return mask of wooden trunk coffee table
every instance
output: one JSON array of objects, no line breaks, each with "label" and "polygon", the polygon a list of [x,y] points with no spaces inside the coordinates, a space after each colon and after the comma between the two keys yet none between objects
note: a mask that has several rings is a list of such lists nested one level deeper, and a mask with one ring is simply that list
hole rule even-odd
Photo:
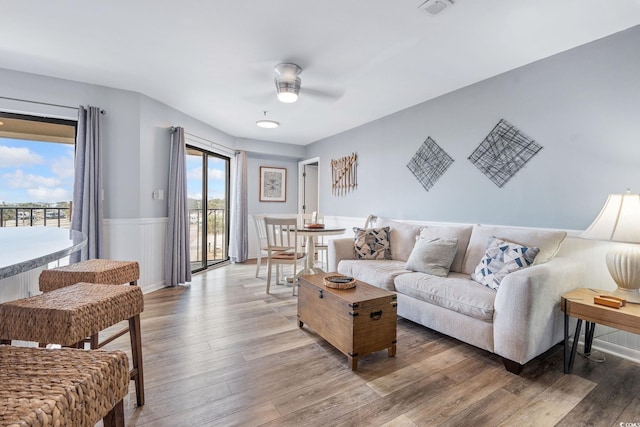
[{"label": "wooden trunk coffee table", "polygon": [[386,349],[390,357],[396,354],[397,296],[393,293],[357,280],[355,287],[350,289],[334,289],[326,287],[323,282],[326,273],[310,275],[301,275],[298,279],[298,313],[299,327],[302,328],[305,323],[332,345],[347,356],[351,369],[356,371],[359,356]]}]

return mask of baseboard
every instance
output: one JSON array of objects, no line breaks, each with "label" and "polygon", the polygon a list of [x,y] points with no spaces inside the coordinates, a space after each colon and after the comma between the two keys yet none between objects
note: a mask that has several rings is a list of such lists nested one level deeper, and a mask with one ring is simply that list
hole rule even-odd
[{"label": "baseboard", "polygon": [[150,283],[145,285],[143,292],[145,294],[165,288],[166,286],[164,281],[160,281],[158,282]]},{"label": "baseboard", "polygon": [[632,361],[636,363],[640,363],[640,350],[638,350],[602,340],[594,339],[593,341],[592,348],[596,350],[626,359]]}]

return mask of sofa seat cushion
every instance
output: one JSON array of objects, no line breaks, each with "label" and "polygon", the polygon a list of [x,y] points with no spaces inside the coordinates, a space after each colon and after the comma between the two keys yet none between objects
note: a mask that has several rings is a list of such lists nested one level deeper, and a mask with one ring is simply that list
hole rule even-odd
[{"label": "sofa seat cushion", "polygon": [[405,269],[405,262],[396,260],[341,260],[338,266],[338,273],[353,277],[359,280],[380,288],[395,292],[394,279],[398,276],[412,272]]},{"label": "sofa seat cushion", "polygon": [[470,279],[468,274],[452,273],[446,278],[421,273],[401,274],[395,278],[395,285],[396,291],[416,299],[420,300],[487,322],[493,322],[494,306],[496,292]]}]

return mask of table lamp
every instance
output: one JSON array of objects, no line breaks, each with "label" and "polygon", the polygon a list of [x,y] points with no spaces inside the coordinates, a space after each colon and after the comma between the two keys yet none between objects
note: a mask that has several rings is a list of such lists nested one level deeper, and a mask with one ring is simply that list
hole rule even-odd
[{"label": "table lamp", "polygon": [[607,201],[599,214],[593,222],[581,236],[588,239],[600,240],[627,243],[618,245],[609,250],[606,256],[606,264],[611,275],[618,287],[614,295],[622,298],[631,303],[640,303],[640,247],[634,244],[640,243],[640,194],[630,194],[629,189],[626,194],[609,194]]}]

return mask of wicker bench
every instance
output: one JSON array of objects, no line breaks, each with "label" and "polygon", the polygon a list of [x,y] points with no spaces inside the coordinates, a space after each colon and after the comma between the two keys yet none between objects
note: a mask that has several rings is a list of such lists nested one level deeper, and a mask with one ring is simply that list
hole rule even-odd
[{"label": "wicker bench", "polygon": [[136,285],[140,275],[139,264],[133,261],[120,261],[101,259],[92,259],[65,266],[42,271],[39,278],[39,289],[43,292],[47,292],[81,282],[119,285],[127,283],[132,285]]},{"label": "wicker bench", "polygon": [[129,378],[128,360],[126,354],[120,351],[87,351],[72,349],[62,349],[54,350],[0,345],[0,426],[94,426],[101,418],[105,427],[124,426],[123,398],[128,394]]},{"label": "wicker bench", "polygon": [[144,403],[144,388],[142,354],[140,327],[140,315],[144,306],[142,290],[137,286],[116,286],[105,284],[94,284],[82,282],[31,297],[7,302],[0,304],[0,344],[11,343],[11,339],[43,343],[53,343],[65,346],[84,347],[84,338],[127,319],[129,323],[133,368],[129,377],[135,381],[137,404],[141,407]]}]

